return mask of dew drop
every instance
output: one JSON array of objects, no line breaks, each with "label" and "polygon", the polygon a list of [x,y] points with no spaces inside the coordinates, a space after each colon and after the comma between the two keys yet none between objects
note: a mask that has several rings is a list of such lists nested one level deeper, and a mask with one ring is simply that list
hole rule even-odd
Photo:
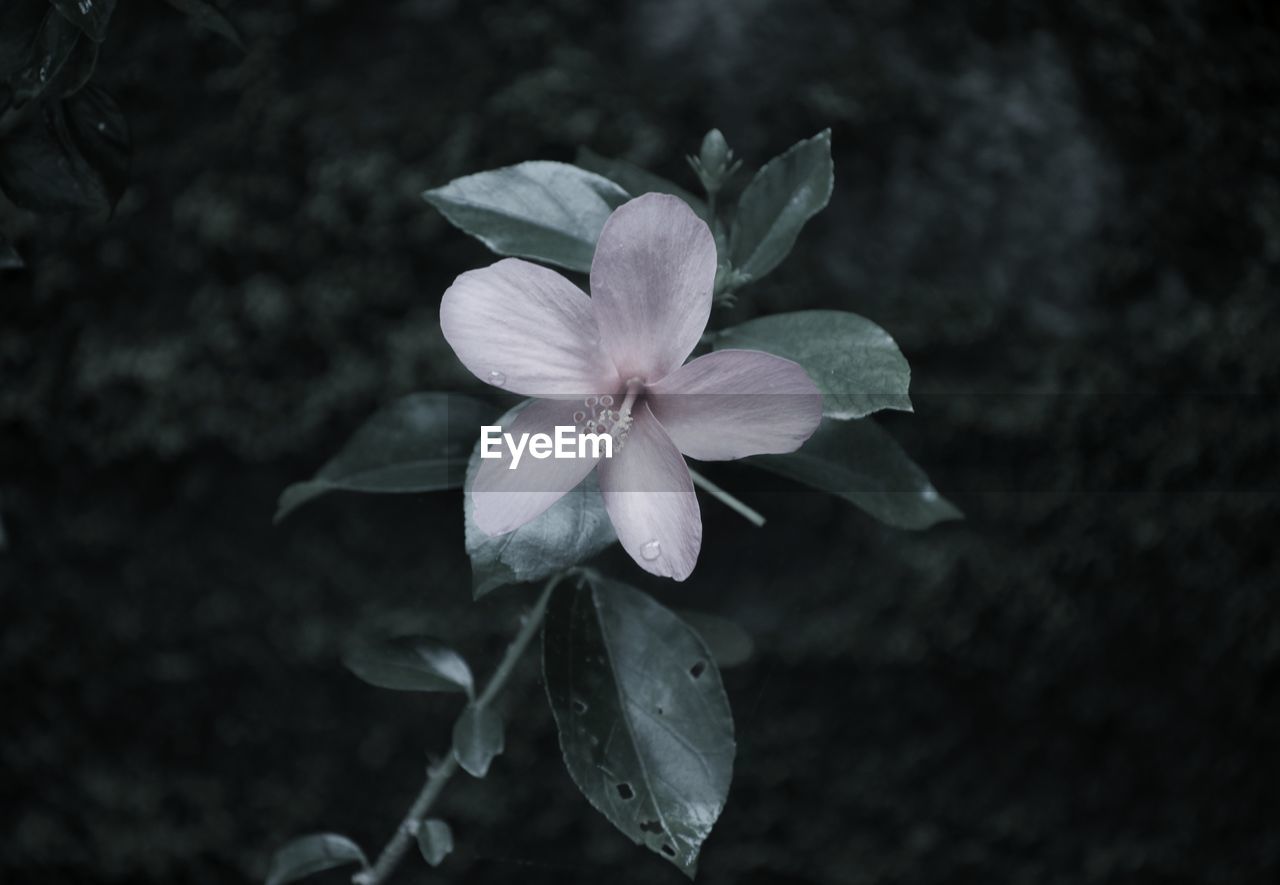
[{"label": "dew drop", "polygon": [[495,370],[490,372],[487,379],[490,384],[501,387],[506,383],[506,377],[504,373]]},{"label": "dew drop", "polygon": [[653,539],[641,545],[640,552],[643,559],[651,561],[657,559],[661,552],[661,547],[658,540]]}]

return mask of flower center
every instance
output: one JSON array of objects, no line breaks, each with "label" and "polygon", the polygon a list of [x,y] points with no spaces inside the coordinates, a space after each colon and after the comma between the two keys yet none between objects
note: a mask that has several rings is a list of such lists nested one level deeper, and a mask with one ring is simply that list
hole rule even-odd
[{"label": "flower center", "polygon": [[615,451],[622,451],[633,422],[631,413],[636,400],[645,387],[639,378],[633,378],[627,382],[624,400],[618,408],[614,408],[614,399],[613,395],[590,396],[583,399],[584,408],[573,413],[573,420],[580,429],[588,433],[608,433],[613,437],[615,444]]}]

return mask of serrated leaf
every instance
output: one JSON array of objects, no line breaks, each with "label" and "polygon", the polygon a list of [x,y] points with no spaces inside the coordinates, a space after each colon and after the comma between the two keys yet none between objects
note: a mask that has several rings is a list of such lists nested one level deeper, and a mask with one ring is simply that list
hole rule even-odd
[{"label": "serrated leaf", "polygon": [[721,670],[741,665],[752,657],[755,647],[754,640],[739,624],[727,618],[709,613],[681,609],[676,612],[680,618],[697,632],[712,655]]},{"label": "serrated leaf", "polygon": [[684,188],[662,177],[622,159],[604,157],[582,146],[576,154],[576,165],[613,181],[626,191],[629,196],[635,197],[652,192],[668,194],[680,198],[701,218],[710,224],[711,218],[708,204]]},{"label": "serrated leaf", "polygon": [[25,125],[0,142],[0,186],[15,204],[39,212],[91,211],[106,216],[127,186],[130,148],[128,127],[117,105],[105,91],[90,84],[64,102],[43,102]]},{"label": "serrated leaf", "polygon": [[239,30],[224,9],[209,0],[165,0],[168,4],[186,15],[196,24],[225,38],[243,51],[246,47]]},{"label": "serrated leaf", "polygon": [[274,519],[277,523],[299,506],[327,492],[338,490],[378,493],[413,493],[455,488],[461,484],[468,457],[479,436],[479,428],[491,418],[495,408],[469,395],[430,392],[405,396],[376,413],[351,438],[337,455],[324,465],[313,479],[288,486],[280,496]]},{"label": "serrated leaf", "polygon": [[793,360],[806,370],[823,395],[823,414],[841,419],[859,418],[882,409],[913,410],[909,396],[910,367],[892,337],[880,327],[859,315],[844,311],[810,310],[763,317],[718,332],[712,341],[716,350],[733,348],[760,350]]},{"label": "serrated leaf", "polygon": [[272,860],[266,880],[266,885],[284,885],[329,869],[356,863],[368,869],[369,865],[366,856],[356,843],[346,837],[335,834],[316,834],[301,837],[289,843],[276,852]]},{"label": "serrated leaf", "polygon": [[827,205],[833,189],[834,179],[829,130],[825,130],[812,138],[799,142],[761,168],[746,187],[739,200],[730,236],[730,256],[734,269],[758,280],[777,266],[790,252],[801,229],[809,219]]},{"label": "serrated leaf", "polygon": [[21,269],[25,266],[21,257],[14,247],[2,236],[0,236],[0,270],[16,270]]},{"label": "serrated leaf", "polygon": [[114,0],[51,0],[54,7],[65,19],[73,24],[95,42],[102,42],[105,38],[107,28],[116,4]]},{"label": "serrated leaf", "polygon": [[453,224],[476,238],[497,254],[543,261],[577,271],[589,271],[597,239],[610,212],[628,199],[628,194],[616,184],[603,177],[568,164],[546,161],[532,161],[462,177],[422,195]]},{"label": "serrated leaf", "polygon": [[437,867],[454,850],[454,841],[452,831],[447,822],[434,818],[423,821],[417,835],[418,846],[423,857],[430,866]]},{"label": "serrated leaf", "polygon": [[784,455],[768,455],[749,458],[746,462],[848,500],[881,521],[898,528],[920,530],[944,521],[963,518],[961,512],[938,493],[924,472],[886,431],[868,418],[855,421],[824,420],[819,428],[799,451]]},{"label": "serrated leaf", "polygon": [[455,651],[436,639],[424,636],[405,636],[357,644],[344,654],[343,663],[351,672],[364,681],[375,686],[402,691],[460,692],[472,696],[474,689],[473,676],[465,660]]},{"label": "serrated leaf", "polygon": [[456,722],[453,731],[453,753],[459,764],[465,771],[477,778],[485,777],[493,759],[504,751],[504,729],[501,716],[489,708],[472,705],[467,707]]},{"label": "serrated leaf", "polygon": [[[476,599],[503,586],[539,580],[585,561],[615,542],[617,538],[601,497],[594,471],[541,515],[512,532],[497,536],[488,535],[474,523],[474,506],[470,491],[480,464],[478,442],[469,461],[464,489],[465,546],[472,563],[473,593]],[[495,424],[508,427],[523,403],[501,417]]]},{"label": "serrated leaf", "polygon": [[698,853],[726,802],[735,752],[732,717],[716,664],[702,639],[686,623],[644,593],[591,573],[579,586],[560,585],[552,598],[544,628],[543,662],[545,683],[567,769],[586,799],[628,837],[670,861],[690,877],[695,873]]}]

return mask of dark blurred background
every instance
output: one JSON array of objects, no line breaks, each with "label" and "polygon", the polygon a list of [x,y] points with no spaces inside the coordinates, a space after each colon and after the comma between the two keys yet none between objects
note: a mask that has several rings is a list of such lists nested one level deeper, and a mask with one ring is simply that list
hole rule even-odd
[{"label": "dark blurred background", "polygon": [[[761,532],[709,499],[702,562],[686,585],[651,582],[615,552],[602,565],[676,605],[729,615],[755,636],[756,657],[726,674],[740,745],[730,803],[703,852],[702,883],[1273,883],[1280,880],[1280,570],[1277,565],[1280,344],[1280,15],[1265,2],[869,2],[665,0],[514,2],[296,0],[230,6],[251,46],[245,55],[157,3],[120,4],[95,79],[116,95],[134,131],[132,185],[107,223],[0,212],[29,268],[0,275],[0,686],[0,881],[234,883],[262,876],[272,849],[297,833],[334,829],[378,849],[419,787],[427,751],[444,749],[457,701],[372,690],[341,669],[338,652],[354,635],[421,630],[449,638],[486,674],[531,592],[517,587],[472,604],[457,492],[407,497],[329,495],[273,529],[273,502],[284,485],[309,475],[378,406],[409,390],[473,388],[438,333],[438,298],[456,274],[494,259],[421,202],[420,191],[460,175],[532,158],[571,160],[579,144],[694,184],[683,159],[712,125],[753,165],[831,125],[837,189],[787,262],[719,322],[805,306],[857,310],[891,331],[912,363],[917,412],[884,421],[968,518],[918,535],[885,528],[834,498],[764,489],[732,466],[713,473],[771,517]],[[484,782],[455,779],[439,808],[457,832],[457,852],[435,873],[409,857],[403,882],[678,883],[680,873],[615,832],[577,793],[562,764],[532,659],[509,692],[507,751]]]}]

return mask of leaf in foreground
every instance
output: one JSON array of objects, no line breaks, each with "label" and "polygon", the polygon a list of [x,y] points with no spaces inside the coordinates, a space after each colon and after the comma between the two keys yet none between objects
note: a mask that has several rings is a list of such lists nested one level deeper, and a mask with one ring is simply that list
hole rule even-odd
[{"label": "leaf in foreground", "polygon": [[453,732],[453,752],[460,766],[471,775],[478,778],[485,777],[493,759],[504,751],[505,742],[502,717],[490,708],[471,705],[464,711],[455,724]]},{"label": "leaf in foreground", "polygon": [[281,494],[274,519],[277,523],[298,507],[323,494],[336,490],[381,493],[429,492],[460,486],[468,456],[479,435],[479,427],[492,417],[495,408],[481,401],[461,394],[426,392],[403,397],[372,416],[351,438],[339,453],[321,468],[313,479],[288,486]]},{"label": "leaf in foreground", "polygon": [[797,143],[761,168],[746,187],[739,201],[730,237],[730,256],[735,269],[753,279],[759,279],[773,269],[789,254],[800,231],[808,220],[827,205],[833,189],[834,180],[830,130],[825,130],[814,137]]},{"label": "leaf in foreground", "polygon": [[465,660],[456,652],[438,640],[424,636],[406,636],[358,644],[343,656],[344,665],[361,680],[379,687],[404,691],[461,692],[471,696],[474,690],[473,676]]},{"label": "leaf in foreground", "polygon": [[938,493],[924,472],[889,434],[868,418],[855,421],[824,420],[819,428],[798,452],[782,455],[755,456],[746,462],[848,500],[881,521],[898,528],[920,530],[944,521],[962,519],[961,511]]},{"label": "leaf in foreground", "polygon": [[425,192],[423,197],[457,227],[480,240],[495,253],[546,262],[577,271],[589,271],[599,233],[611,212],[629,198],[626,192],[614,182],[573,165],[547,161],[532,161],[458,178],[441,187]]},{"label": "leaf in foreground", "polygon": [[272,860],[266,880],[266,885],[284,885],[329,869],[356,863],[368,868],[369,864],[362,850],[351,839],[335,834],[316,834],[298,838],[278,850]]},{"label": "leaf in foreground", "polygon": [[712,343],[715,349],[751,349],[765,351],[794,361],[806,370],[823,395],[823,413],[830,417],[845,419],[859,418],[882,409],[913,411],[909,396],[910,370],[907,361],[890,335],[874,323],[854,313],[830,310],[811,310],[779,314],[755,319],[719,332]]},{"label": "leaf in foreground", "polygon": [[731,713],[716,664],[698,634],[675,615],[642,592],[594,574],[577,586],[561,585],[552,598],[544,629],[543,660],[544,676],[564,758],[571,777],[592,805],[632,840],[649,848],[693,877],[699,851],[726,803],[735,751]]},{"label": "leaf in foreground", "polygon": [[418,846],[423,857],[430,866],[437,867],[453,851],[454,843],[452,830],[445,821],[435,818],[423,821],[417,835]]},{"label": "leaf in foreground", "polygon": [[[594,471],[539,516],[514,531],[498,536],[488,535],[475,523],[471,487],[480,465],[479,448],[477,443],[468,466],[464,494],[465,546],[472,563],[473,595],[478,598],[507,585],[541,580],[593,557],[617,540],[599,491]],[[516,407],[494,423],[507,427],[520,407]]]}]

